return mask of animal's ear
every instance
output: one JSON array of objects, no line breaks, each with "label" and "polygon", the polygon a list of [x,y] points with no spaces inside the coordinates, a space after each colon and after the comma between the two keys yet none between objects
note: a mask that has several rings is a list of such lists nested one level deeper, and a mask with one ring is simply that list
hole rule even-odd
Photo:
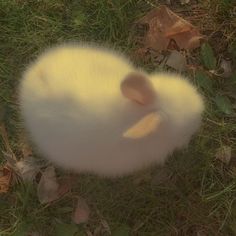
[{"label": "animal's ear", "polygon": [[127,130],[123,133],[123,137],[127,138],[136,139],[142,138],[156,131],[161,123],[162,118],[161,115],[156,112],[152,112],[145,116],[140,120],[133,125]]},{"label": "animal's ear", "polygon": [[140,73],[136,72],[132,72],[125,77],[120,86],[121,86],[121,90],[123,95],[127,98],[133,101],[142,105],[147,105],[152,103],[155,99],[156,95],[155,90],[150,80],[144,75]]}]

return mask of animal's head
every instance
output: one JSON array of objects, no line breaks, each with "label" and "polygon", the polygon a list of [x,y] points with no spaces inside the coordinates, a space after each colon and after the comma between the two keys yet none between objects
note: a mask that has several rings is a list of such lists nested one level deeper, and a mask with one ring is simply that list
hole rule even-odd
[{"label": "animal's head", "polygon": [[147,108],[147,113],[128,128],[123,134],[124,137],[134,139],[139,139],[148,136],[148,135],[158,131],[160,127],[164,125],[174,129],[179,133],[183,130],[189,129],[189,133],[196,130],[199,125],[204,107],[203,101],[200,95],[192,85],[180,76],[167,73],[150,75],[150,76],[138,72],[134,72],[127,75],[121,83],[121,91],[123,95],[133,103],[134,103],[142,109]]}]

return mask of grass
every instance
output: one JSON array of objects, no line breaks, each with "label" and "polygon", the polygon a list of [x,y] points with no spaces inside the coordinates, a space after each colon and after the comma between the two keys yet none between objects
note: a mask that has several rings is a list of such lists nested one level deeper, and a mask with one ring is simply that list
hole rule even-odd
[{"label": "grass", "polygon": [[[162,170],[157,167],[132,176],[116,180],[109,180],[99,179],[93,176],[79,176],[76,186],[71,192],[51,205],[42,205],[38,202],[36,194],[36,186],[21,183],[15,184],[7,194],[0,195],[0,235],[26,235],[25,232],[36,231],[46,236],[57,235],[58,224],[65,227],[71,224],[71,213],[78,195],[86,199],[92,210],[90,221],[86,225],[76,226],[78,231],[76,235],[86,235],[86,231],[94,232],[105,219],[114,234],[117,228],[129,229],[131,235],[149,236],[164,235],[236,235],[236,168],[234,159],[228,166],[215,159],[216,149],[226,144],[233,149],[232,159],[235,158],[236,142],[236,128],[235,117],[226,116],[217,107],[214,101],[215,94],[225,94],[236,87],[235,77],[231,79],[223,79],[213,78],[213,94],[202,88],[207,102],[207,107],[202,128],[198,134],[192,141],[188,149],[174,154],[166,164],[164,170],[170,177],[160,181],[160,174]],[[12,149],[18,157],[22,157],[21,142],[22,123],[19,116],[17,98],[17,85],[27,64],[43,50],[53,44],[65,41],[73,41],[88,40],[110,45],[123,51],[130,55],[135,46],[130,36],[130,30],[134,22],[150,10],[155,1],[127,0],[101,0],[97,1],[91,0],[78,1],[74,0],[44,0],[38,1],[8,0],[0,0],[0,103],[5,112],[3,120],[6,125]],[[197,6],[204,13],[204,17],[194,18],[190,20],[202,30],[207,36],[217,58],[229,54],[236,63],[235,4],[233,0],[209,0],[200,2]],[[187,13],[186,18],[191,19],[192,14],[187,14],[195,6],[181,6],[175,3],[172,9],[183,9]],[[196,61],[200,64],[200,50],[195,51]],[[149,64],[144,64],[144,68],[150,68]],[[1,150],[5,149],[1,140]],[[1,162],[4,163],[4,157],[0,157]],[[97,235],[110,235],[105,233]]]}]

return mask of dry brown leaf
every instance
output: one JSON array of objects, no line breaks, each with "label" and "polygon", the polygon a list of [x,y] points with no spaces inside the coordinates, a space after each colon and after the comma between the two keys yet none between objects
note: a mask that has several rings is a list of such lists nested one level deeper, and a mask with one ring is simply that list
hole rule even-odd
[{"label": "dry brown leaf", "polygon": [[55,200],[59,198],[58,190],[59,188],[59,184],[58,184],[56,176],[54,167],[50,166],[45,169],[45,170],[42,174],[40,181],[38,185],[37,192],[38,198],[41,204],[42,203],[48,203]]},{"label": "dry brown leaf", "polygon": [[11,155],[12,162],[18,161],[17,160],[17,159],[14,153],[11,148],[8,137],[7,131],[5,126],[2,122],[0,125],[0,132],[4,145],[6,149],[6,153],[8,153],[10,158]]},{"label": "dry brown leaf", "polygon": [[8,192],[12,177],[12,170],[5,166],[1,167],[0,168],[0,193],[4,193]]},{"label": "dry brown leaf", "polygon": [[90,211],[89,207],[86,202],[84,198],[79,197],[77,203],[77,205],[73,214],[72,218],[74,222],[74,223],[78,224],[85,223],[88,221],[90,213]]},{"label": "dry brown leaf", "polygon": [[192,29],[192,26],[191,25],[187,23],[188,24],[184,24],[183,21],[179,20],[177,20],[176,23],[173,24],[170,28],[166,30],[165,35],[168,38],[172,38],[177,35],[180,34],[188,32]]},{"label": "dry brown leaf", "polygon": [[[5,126],[2,122],[0,125],[0,132],[6,151],[2,151],[4,157],[7,161],[7,164],[11,169],[14,173],[14,175],[16,181],[19,176],[24,180],[28,181],[28,180],[32,181],[35,176],[39,171],[40,167],[36,165],[33,158],[32,157],[32,152],[28,144],[24,141],[24,145],[25,151],[22,150],[23,154],[24,157],[28,157],[23,160],[18,161],[15,154],[14,153],[11,148],[8,137],[7,131]],[[26,140],[27,139],[23,139],[21,140]]]},{"label": "dry brown leaf", "polygon": [[187,64],[185,56],[179,52],[174,50],[175,51],[172,51],[170,55],[169,56],[169,57],[166,62],[166,65],[180,72],[186,69],[186,64]]},{"label": "dry brown leaf", "polygon": [[204,37],[199,33],[196,27],[195,27],[190,23],[174,13],[170,9],[165,6],[161,6],[160,8],[155,9],[151,11],[145,16],[138,21],[137,24],[142,24],[146,25],[147,24],[149,28],[146,34],[143,39],[144,43],[144,48],[152,48],[156,50],[164,50],[168,49],[168,44],[169,46],[171,40],[174,40],[180,49],[192,49],[196,48],[200,46],[200,39]]},{"label": "dry brown leaf", "polygon": [[59,179],[58,181],[56,176],[55,169],[53,166],[48,166],[44,171],[39,182],[37,190],[38,200],[39,198],[40,203],[49,203],[58,199],[61,197],[71,189],[71,186],[73,182],[71,178],[70,177],[66,177]]},{"label": "dry brown leaf", "polygon": [[230,164],[229,163],[231,159],[231,147],[227,146],[223,146],[218,149],[217,150],[216,155],[216,159],[218,159],[224,163],[226,164]]},{"label": "dry brown leaf", "polygon": [[231,60],[227,60],[223,58],[220,63],[220,66],[218,70],[211,70],[210,72],[215,75],[223,78],[229,78],[232,74],[233,73],[232,66],[232,62]]}]

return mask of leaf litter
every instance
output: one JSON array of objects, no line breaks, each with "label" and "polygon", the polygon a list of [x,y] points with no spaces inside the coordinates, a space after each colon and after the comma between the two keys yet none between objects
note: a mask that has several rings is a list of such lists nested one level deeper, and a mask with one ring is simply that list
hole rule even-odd
[{"label": "leaf litter", "polygon": [[11,159],[7,160],[9,161],[9,164],[14,163],[18,160],[17,159],[14,153],[11,148],[8,137],[7,131],[5,126],[4,123],[1,123],[0,125],[0,129],[1,137],[3,141],[6,151],[9,155],[9,158],[11,155]]},{"label": "leaf litter", "polygon": [[[6,151],[2,151],[5,158],[7,162],[4,166],[0,166],[0,192],[7,192],[11,183],[13,178],[13,174],[15,174],[16,180],[20,177],[24,182],[33,182],[36,176],[41,170],[45,165],[45,163],[39,159],[34,158],[32,151],[30,146],[24,137],[22,139],[22,147],[23,159],[18,160],[16,156],[12,150],[10,145],[7,133],[4,123],[1,123],[0,126],[1,137],[3,141]],[[49,167],[43,172],[37,188],[37,192],[40,203],[47,203],[56,200],[69,191],[71,187],[69,178],[65,178],[60,181],[60,184],[58,184],[57,179],[55,173],[54,167]]]},{"label": "leaf litter", "polygon": [[50,166],[45,169],[45,170],[42,174],[40,181],[37,188],[37,193],[40,203],[47,203],[55,200],[58,199],[58,191],[59,185],[57,181],[56,175],[54,167]]},{"label": "leaf litter", "polygon": [[[3,155],[7,161],[4,166],[0,166],[0,193],[4,193],[8,191],[14,175],[16,181],[19,177],[25,182],[33,182],[38,174],[40,173],[42,168],[46,166],[45,162],[40,160],[33,157],[33,153],[30,146],[26,140],[25,136],[21,139],[23,159],[22,157],[19,161],[18,159],[12,150],[9,141],[6,129],[4,123],[0,123],[0,132],[6,151],[2,151]],[[71,189],[71,184],[73,183],[73,179],[69,177],[64,177],[58,180],[56,176],[54,167],[49,165],[42,173],[40,180],[38,184],[37,189],[38,198],[41,203],[48,203],[58,199],[61,197]]]},{"label": "leaf litter", "polygon": [[39,201],[39,202],[43,204],[52,202],[59,199],[71,189],[71,186],[73,182],[73,179],[69,177],[65,178],[64,176],[62,179],[57,179],[55,168],[52,166],[48,166],[43,172],[37,187],[37,193]]},{"label": "leaf litter", "polygon": [[87,203],[86,203],[85,199],[81,198],[83,197],[78,197],[77,204],[72,217],[73,222],[77,224],[86,223],[88,221],[90,213],[90,209]]},{"label": "leaf litter", "polygon": [[[159,19],[156,15],[156,22],[150,17],[149,27],[157,27],[146,35],[144,43],[145,48],[142,49],[144,54],[148,48],[156,49],[160,62],[165,61],[166,65],[178,71],[184,71],[186,64],[186,58],[179,49],[189,50],[200,46],[200,38],[203,38],[196,28],[186,21],[172,12],[168,8],[164,7],[160,9],[167,14],[166,19],[164,16],[162,21],[166,20],[166,26],[161,25],[160,14]],[[54,167],[50,167],[43,172],[40,182],[41,188],[45,190],[46,195],[42,197],[44,203],[50,202],[59,198],[64,193],[68,191],[64,184],[63,185],[62,189],[56,177]],[[33,160],[31,160],[30,151],[26,149],[23,153],[23,156],[28,156],[29,160],[22,160],[16,163],[18,170],[20,170],[22,178],[30,181],[34,178],[36,173],[40,171],[40,167],[34,167]],[[74,213],[73,220],[79,224],[88,221],[90,211],[86,202],[83,206],[83,198],[82,203],[78,201],[77,206]],[[220,158],[223,162],[228,163],[231,157],[231,149],[229,152],[229,147],[224,148],[218,151],[216,155],[219,160]],[[209,71],[214,74],[223,77],[228,77],[229,69],[230,68],[228,63],[222,60],[220,65],[225,71],[221,74],[217,74],[219,71]],[[171,51],[167,59],[157,51],[168,50]],[[169,176],[163,175],[158,176],[158,181],[161,183],[165,181]],[[153,32],[158,32],[161,36],[160,38],[149,35]],[[208,69],[215,67],[215,61],[213,60],[214,66],[206,64]],[[189,0],[181,0],[181,3],[185,4],[189,2]],[[180,41],[181,37],[185,37],[185,41]],[[13,156],[13,160],[15,156],[14,153],[10,152]],[[162,44],[157,43],[159,39]],[[177,22],[170,22],[175,19]],[[190,36],[189,40],[186,36]],[[159,21],[159,29],[158,26],[158,19]]]},{"label": "leaf litter", "polygon": [[232,62],[233,61],[222,58],[220,64],[219,68],[215,70],[211,70],[210,72],[215,75],[219,77],[225,78],[229,78],[231,77],[233,73],[232,66]]},{"label": "leaf litter", "polygon": [[159,51],[163,50],[167,50],[171,40],[175,41],[177,45],[180,49],[185,49],[187,50],[194,49],[200,46],[200,40],[204,36],[200,34],[199,30],[190,23],[170,10],[170,9],[163,5],[158,8],[152,10],[146,15],[138,21],[137,20],[136,24],[146,26],[147,30],[146,34],[141,38],[144,48],[151,48]]},{"label": "leaf litter", "polygon": [[175,50],[173,50],[169,56],[166,62],[166,65],[180,72],[185,70],[186,68],[186,57],[184,55],[179,52]]},{"label": "leaf litter", "polygon": [[29,145],[25,141],[23,142],[24,150],[23,152],[22,150],[23,156],[23,158],[19,160],[18,159],[12,150],[10,146],[6,129],[3,123],[0,127],[1,129],[1,135],[6,151],[2,151],[3,155],[6,160],[7,161],[6,166],[11,169],[14,174],[15,180],[20,177],[23,181],[33,181],[35,177],[39,172],[41,167],[43,166],[41,162],[36,160],[32,155],[32,151]]},{"label": "leaf litter", "polygon": [[4,193],[8,192],[10,185],[12,177],[12,170],[6,166],[2,166],[4,167],[0,167],[0,193]]},{"label": "leaf litter", "polygon": [[[13,174],[13,170],[12,165],[13,167],[17,160],[15,155],[11,148],[8,138],[7,132],[5,126],[3,122],[1,122],[0,125],[0,134],[3,141],[3,143],[7,152],[2,151],[4,157],[8,156],[7,157],[7,161],[4,165],[0,166],[0,193],[5,193],[9,191],[10,185],[12,181]],[[1,121],[3,120],[3,116],[4,116],[1,111]]]},{"label": "leaf litter", "polygon": [[143,62],[152,61],[152,63],[162,68],[166,66],[180,72],[187,70],[187,55],[185,52],[199,47],[201,42],[204,37],[195,26],[194,26],[189,22],[173,12],[167,7],[163,5],[158,8],[152,10],[139,20],[135,24],[137,31],[137,36],[135,40],[140,46],[135,52],[135,59],[143,60]]}]

